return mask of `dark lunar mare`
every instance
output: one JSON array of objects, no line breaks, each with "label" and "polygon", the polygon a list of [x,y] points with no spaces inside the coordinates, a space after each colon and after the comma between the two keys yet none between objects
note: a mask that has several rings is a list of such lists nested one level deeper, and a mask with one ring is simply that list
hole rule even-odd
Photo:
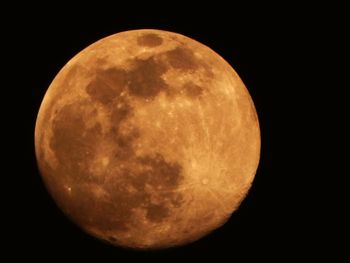
[{"label": "dark lunar mare", "polygon": [[[98,69],[94,77],[86,87],[89,99],[66,105],[57,113],[52,125],[53,135],[50,146],[60,164],[55,172],[61,185],[66,184],[72,185],[72,191],[68,194],[60,196],[63,208],[73,219],[86,228],[92,227],[97,228],[101,231],[126,231],[133,227],[138,226],[137,219],[135,220],[133,209],[140,208],[146,210],[146,218],[152,222],[161,222],[170,216],[170,207],[180,207],[184,201],[182,195],[176,191],[183,178],[181,164],[167,162],[162,154],[158,153],[137,157],[133,147],[135,140],[140,137],[140,132],[136,127],[132,127],[130,132],[126,134],[120,132],[121,125],[133,114],[133,110],[127,98],[123,93],[139,99],[154,99],[160,92],[164,92],[169,96],[175,96],[171,89],[162,77],[169,67],[185,71],[193,71],[201,67],[201,62],[196,59],[191,50],[183,46],[179,46],[175,49],[146,59],[134,59],[131,63],[131,69],[127,70],[119,68]],[[95,150],[103,140],[113,146],[113,154],[105,170],[105,175],[100,178],[95,176],[89,167],[96,156]],[[110,110],[111,129],[103,134],[99,123],[90,128],[86,127],[85,120],[97,117],[97,112],[94,108],[94,103],[99,103]],[[202,95],[204,89],[189,81],[183,87],[185,95],[191,97],[198,97]],[[140,45],[149,46],[161,45],[163,40],[155,35],[147,35],[137,40]],[[98,186],[106,193],[97,198],[94,192]],[[111,237],[112,242],[116,237]]]}]

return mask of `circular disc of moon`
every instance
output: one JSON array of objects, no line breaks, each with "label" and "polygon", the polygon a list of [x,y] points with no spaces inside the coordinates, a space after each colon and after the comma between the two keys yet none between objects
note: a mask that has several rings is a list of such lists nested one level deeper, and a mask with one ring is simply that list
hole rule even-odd
[{"label": "circular disc of moon", "polygon": [[88,233],[113,245],[138,249],[157,249],[187,244],[204,236],[225,223],[247,194],[255,175],[260,155],[260,129],[254,105],[248,92],[238,75],[225,60],[205,45],[179,34],[157,30],[132,30],[112,35],[96,42],[79,53],[66,64],[57,75],[46,92],[37,117],[35,133],[35,146],[38,165],[45,185],[57,204],[71,220]]}]

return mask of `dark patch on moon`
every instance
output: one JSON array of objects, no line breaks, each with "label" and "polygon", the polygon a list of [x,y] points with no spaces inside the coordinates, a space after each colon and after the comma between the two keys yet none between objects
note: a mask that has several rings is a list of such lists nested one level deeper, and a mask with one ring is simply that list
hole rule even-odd
[{"label": "dark patch on moon", "polygon": [[97,112],[93,111],[88,111],[86,102],[78,103],[66,105],[61,109],[53,122],[52,126],[53,136],[50,142],[50,147],[55,153],[57,159],[63,165],[60,165],[62,176],[69,178],[70,177],[74,177],[87,174],[84,170],[86,164],[94,158],[93,153],[96,142],[101,135],[101,127],[98,123],[91,128],[87,128],[85,124],[84,119],[92,117]]},{"label": "dark patch on moon", "polygon": [[148,205],[147,210],[146,216],[149,220],[154,222],[158,222],[162,221],[163,218],[169,216],[169,210],[167,207],[160,205]]},{"label": "dark patch on moon", "polygon": [[116,135],[114,140],[112,140],[116,143],[115,146],[116,151],[115,156],[116,157],[121,160],[125,160],[125,161],[129,160],[134,156],[133,141],[137,138],[139,137],[139,133],[137,129],[135,128],[134,127],[133,131],[128,134],[125,135],[119,134]]},{"label": "dark patch on moon", "polygon": [[[206,65],[196,58],[191,50],[185,46],[181,46],[156,56],[152,56],[146,59],[134,59],[130,61],[132,66],[130,70],[121,69],[117,67],[104,70],[98,70],[95,76],[87,86],[86,91],[91,98],[103,104],[108,104],[117,99],[119,99],[119,95],[124,91],[133,96],[146,99],[151,99],[163,92],[172,97],[176,94],[161,76],[171,68],[186,71],[192,71],[204,68],[209,75],[212,74]],[[202,94],[203,88],[199,87],[194,84],[185,84],[185,94],[192,98]]]},{"label": "dark patch on moon", "polygon": [[138,45],[143,46],[150,47],[154,47],[158,46],[162,44],[163,40],[159,35],[153,33],[149,33],[147,34],[143,34],[143,35],[138,37],[137,40]]},{"label": "dark patch on moon", "polygon": [[116,98],[124,91],[128,92],[130,95],[142,98],[152,98],[158,95],[162,91],[167,91],[168,86],[162,78],[161,76],[166,72],[168,68],[164,63],[158,61],[153,57],[144,60],[140,59],[135,59],[130,62],[134,65],[131,70],[125,70],[116,68],[98,71],[92,81],[87,85],[86,90],[87,94],[93,99],[105,104],[111,103]]},{"label": "dark patch on moon", "polygon": [[178,185],[180,177],[181,170],[181,166],[175,162],[174,164],[166,162],[164,158],[161,154],[157,154],[154,156],[147,156],[140,158],[138,158],[138,162],[148,168],[142,176],[150,181],[156,187],[163,187],[167,189],[171,188]]},{"label": "dark patch on moon", "polygon": [[[101,231],[109,231],[124,232],[138,226],[138,219],[133,212],[135,208],[144,209],[148,221],[158,223],[170,217],[170,209],[181,206],[184,201],[180,193],[175,191],[183,179],[182,168],[179,163],[169,163],[160,153],[137,157],[133,147],[135,140],[140,136],[139,131],[136,127],[130,127],[130,131],[126,134],[120,132],[120,128],[123,123],[132,113],[132,109],[124,97],[119,95],[105,105],[111,109],[110,121],[112,126],[108,132],[102,133],[100,125],[97,124],[91,128],[86,127],[85,120],[92,117],[96,117],[96,112],[89,102],[66,105],[59,111],[53,123],[53,135],[50,145],[60,164],[58,174],[64,176],[59,178],[61,186],[68,183],[73,187],[71,193],[60,197],[68,214],[78,223],[87,228],[97,228]],[[108,155],[110,160],[101,177],[92,174],[91,165],[96,157],[95,149],[103,140],[113,147],[113,153]],[[100,98],[95,93],[92,97],[101,102]],[[95,195],[99,188],[102,193]]]},{"label": "dark patch on moon", "polygon": [[134,69],[129,72],[128,71],[129,89],[130,93],[135,96],[139,97],[148,98],[154,97],[160,93],[161,91],[165,91],[168,87],[164,80],[160,77],[167,71],[167,67],[163,63],[156,61],[154,57],[152,57],[145,60],[140,60],[138,59],[134,61]]},{"label": "dark patch on moon", "polygon": [[86,88],[86,91],[90,96],[103,104],[107,104],[113,101],[122,92],[125,87],[126,81],[126,75],[124,71],[116,68],[112,69],[108,69],[104,71],[101,71],[96,74],[94,79],[90,82]]},{"label": "dark patch on moon", "polygon": [[126,223],[127,217],[124,213],[126,205],[113,203],[111,199],[107,197],[97,197],[94,191],[94,186],[99,185],[103,188],[105,187],[100,184],[86,184],[86,178],[75,178],[76,182],[76,186],[72,192],[71,197],[68,204],[71,208],[70,216],[81,225],[87,227],[92,227],[97,228],[102,231],[109,231],[113,230],[126,231],[128,228]]},{"label": "dark patch on moon", "polygon": [[[92,117],[88,114],[98,114],[90,109],[95,107],[88,101],[64,106],[57,115],[52,127],[53,135],[50,145],[60,164],[61,170],[57,173],[64,175],[61,179],[64,185],[68,182],[74,186],[70,199],[64,202],[71,216],[79,223],[87,228],[91,227],[106,231],[123,232],[138,226],[138,219],[134,213],[134,209],[144,209],[147,221],[158,223],[169,218],[171,209],[182,206],[185,198],[176,190],[183,179],[181,164],[169,162],[159,153],[143,156],[135,156],[134,143],[140,136],[138,127],[129,127],[130,131],[126,134],[121,131],[120,127],[134,113],[127,97],[132,96],[145,99],[152,99],[162,92],[170,95],[170,88],[161,77],[171,67],[185,71],[196,70],[201,67],[200,61],[196,59],[192,51],[183,45],[163,54],[143,59],[135,59],[131,61],[131,68],[127,70],[119,68],[99,69],[86,88],[87,93],[92,101],[100,103],[108,109],[111,126],[109,131],[102,133],[99,123],[88,129],[84,121]],[[103,141],[111,146],[112,150],[108,154],[109,161],[104,169],[102,178],[92,174],[91,166],[96,156],[95,148]],[[182,88],[185,95],[194,98],[200,96],[203,92],[203,88],[189,81]],[[153,35],[138,41],[146,45],[157,42]],[[96,189],[102,189],[103,194],[96,196]]]},{"label": "dark patch on moon", "polygon": [[192,51],[188,48],[184,46],[180,46],[172,50],[168,51],[164,53],[167,61],[173,68],[187,71],[190,70],[195,70],[199,68],[200,66]]},{"label": "dark patch on moon", "polygon": [[203,92],[203,88],[196,84],[192,82],[188,82],[184,84],[183,88],[185,92],[185,93],[188,97],[195,98],[200,96]]},{"label": "dark patch on moon", "polygon": [[[177,163],[172,163],[166,162],[161,154],[157,154],[154,156],[146,156],[142,158],[138,158],[134,155],[128,160],[124,160],[117,157],[113,162],[114,165],[119,164],[123,164],[122,168],[114,170],[118,175],[119,180],[112,179],[105,187],[108,192],[117,212],[114,217],[120,219],[120,223],[128,225],[131,227],[133,222],[137,224],[134,217],[133,209],[140,208],[146,211],[146,217],[149,221],[156,222],[160,222],[166,219],[170,214],[170,207],[177,207],[183,203],[183,198],[175,191],[183,178],[181,166]],[[156,197],[157,203],[152,203],[151,199]],[[158,194],[165,190],[167,194]],[[118,214],[122,211],[122,217]],[[132,187],[132,192],[129,188]],[[119,229],[118,227],[113,229]]]}]

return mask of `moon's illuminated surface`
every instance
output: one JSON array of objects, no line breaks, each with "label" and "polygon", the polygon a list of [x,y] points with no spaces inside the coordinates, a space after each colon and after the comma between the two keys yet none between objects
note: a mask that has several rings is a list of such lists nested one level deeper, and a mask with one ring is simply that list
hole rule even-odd
[{"label": "moon's illuminated surface", "polygon": [[237,208],[251,186],[258,164],[260,152],[260,134],[258,121],[254,105],[246,88],[231,66],[209,48],[187,37],[170,32],[155,30],[136,30],[124,32],[107,37],[87,47],[67,63],[52,82],[44,98],[38,114],[35,133],[36,156],[43,179],[54,199],[67,216],[83,229],[94,236],[118,246],[145,249],[163,248],[185,244],[200,238],[223,224]]}]

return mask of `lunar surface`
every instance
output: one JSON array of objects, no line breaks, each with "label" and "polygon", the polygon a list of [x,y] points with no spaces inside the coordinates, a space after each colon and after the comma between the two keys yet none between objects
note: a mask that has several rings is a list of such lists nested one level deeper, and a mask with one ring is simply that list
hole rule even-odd
[{"label": "lunar surface", "polygon": [[43,180],[49,192],[66,215],[87,233],[117,246],[139,249],[157,249],[187,244],[200,238],[222,225],[238,207],[250,188],[258,165],[260,153],[260,132],[256,112],[250,96],[239,76],[223,58],[201,43],[179,34],[157,30],[135,30],[116,34],[98,41],[80,52],[65,65],[55,78],[46,93],[38,114],[35,132],[36,157]]}]

